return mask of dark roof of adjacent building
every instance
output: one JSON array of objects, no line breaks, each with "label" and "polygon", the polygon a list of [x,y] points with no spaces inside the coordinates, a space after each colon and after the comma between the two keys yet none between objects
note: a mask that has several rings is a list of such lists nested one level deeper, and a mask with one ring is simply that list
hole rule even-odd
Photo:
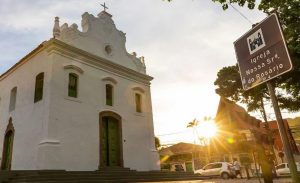
[{"label": "dark roof of adjacent building", "polygon": [[248,114],[248,113],[244,108],[229,100],[225,98],[221,97],[220,100],[215,120],[218,125],[222,127],[226,126],[227,128],[231,129],[246,130],[250,130],[255,133],[267,134],[267,131],[263,122],[260,120]]}]

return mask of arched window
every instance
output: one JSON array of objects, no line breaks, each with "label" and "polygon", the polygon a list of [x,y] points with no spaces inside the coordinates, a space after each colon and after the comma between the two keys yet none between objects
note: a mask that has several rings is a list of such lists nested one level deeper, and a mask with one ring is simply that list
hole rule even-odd
[{"label": "arched window", "polygon": [[35,88],[34,101],[35,103],[41,100],[42,100],[43,96],[43,92],[44,78],[44,73],[41,73],[36,76]]},{"label": "arched window", "polygon": [[106,84],[106,105],[111,106],[113,106],[113,86],[109,84]]},{"label": "arched window", "polygon": [[10,99],[9,111],[11,111],[15,110],[16,103],[17,91],[17,87],[15,87],[11,90]]},{"label": "arched window", "polygon": [[5,132],[3,147],[2,155],[1,170],[9,170],[11,169],[12,155],[13,146],[14,132],[15,131],[12,122],[12,118],[10,118],[8,123],[7,128]]},{"label": "arched window", "polygon": [[76,74],[72,73],[70,73],[69,76],[68,92],[68,96],[71,97],[77,98],[78,94],[78,76]]},{"label": "arched window", "polygon": [[137,112],[141,113],[142,111],[142,98],[141,94],[137,93],[135,93],[135,97],[136,111]]}]

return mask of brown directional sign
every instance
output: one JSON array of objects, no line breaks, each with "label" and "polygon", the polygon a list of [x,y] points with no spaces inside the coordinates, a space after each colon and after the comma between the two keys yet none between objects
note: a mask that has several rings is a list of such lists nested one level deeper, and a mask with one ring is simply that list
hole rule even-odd
[{"label": "brown directional sign", "polygon": [[254,27],[236,41],[234,43],[235,50],[240,72],[243,88],[247,90],[265,82],[285,73],[292,70],[292,63],[289,55],[287,49],[280,25],[276,14],[272,14],[265,19],[260,23]]}]

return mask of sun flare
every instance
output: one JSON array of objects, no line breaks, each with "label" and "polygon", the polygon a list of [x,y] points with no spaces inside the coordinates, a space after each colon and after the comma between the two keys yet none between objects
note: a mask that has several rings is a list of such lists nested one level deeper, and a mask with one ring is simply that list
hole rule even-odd
[{"label": "sun flare", "polygon": [[214,138],[212,137],[216,136],[218,130],[216,124],[214,122],[210,121],[206,122],[203,122],[199,123],[197,130],[199,134],[200,137],[210,138]]}]

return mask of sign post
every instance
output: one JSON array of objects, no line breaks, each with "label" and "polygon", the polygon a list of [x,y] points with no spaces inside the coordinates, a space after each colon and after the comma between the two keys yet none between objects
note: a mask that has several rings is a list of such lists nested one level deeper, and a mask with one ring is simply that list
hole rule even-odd
[{"label": "sign post", "polygon": [[293,182],[300,182],[298,175],[293,155],[282,118],[274,88],[270,81],[271,80],[283,74],[292,70],[292,64],[282,32],[278,19],[276,14],[272,14],[258,24],[236,41],[234,43],[235,50],[240,72],[243,87],[244,91],[266,82],[269,91],[276,116],[277,123],[283,144],[285,153],[286,154]]},{"label": "sign post", "polygon": [[287,134],[281,114],[278,104],[277,97],[276,99],[275,91],[274,87],[271,82],[267,82],[267,86],[269,91],[273,106],[276,117],[277,122],[279,131],[280,133],[284,148],[285,153],[287,158],[290,171],[292,176],[293,182],[300,182],[299,175],[298,177],[297,169],[292,151]]},{"label": "sign post", "polygon": [[247,90],[272,79],[289,71],[292,70],[292,63],[288,53],[287,49],[278,20],[276,14],[272,14],[267,18],[253,28],[236,41],[234,43],[235,50],[240,72],[243,88]]}]

